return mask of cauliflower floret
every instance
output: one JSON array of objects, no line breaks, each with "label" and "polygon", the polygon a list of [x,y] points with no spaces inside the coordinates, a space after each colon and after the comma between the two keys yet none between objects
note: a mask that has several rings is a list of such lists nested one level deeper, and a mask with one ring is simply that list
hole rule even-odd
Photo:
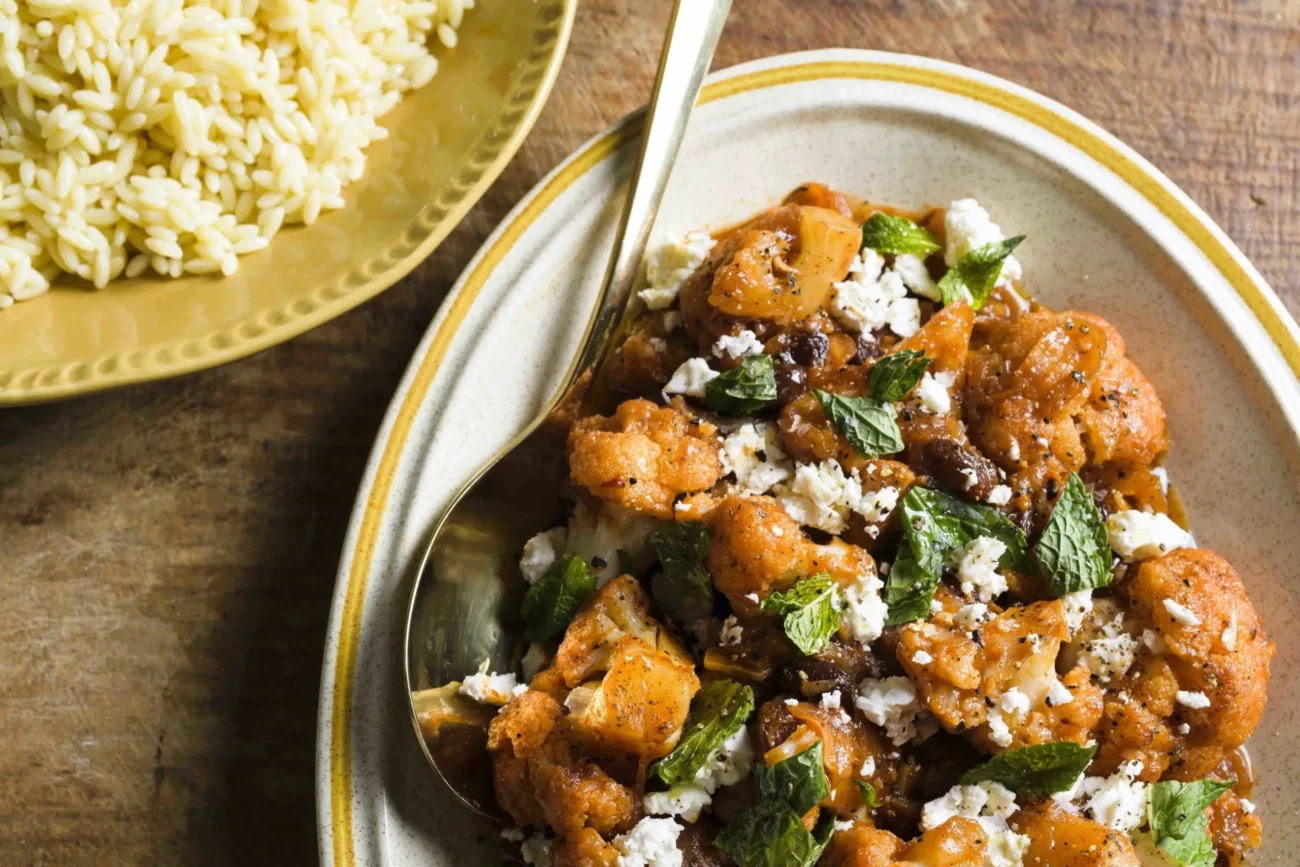
[{"label": "cauliflower floret", "polygon": [[996,867],[1011,867],[1021,862],[1011,861],[994,861],[989,858],[989,834],[979,823],[970,819],[955,817],[924,833],[911,843],[906,843],[890,832],[875,828],[869,822],[854,821],[849,826],[834,833],[819,863],[819,867]]},{"label": "cauliflower floret", "polygon": [[638,804],[633,790],[615,781],[575,745],[560,704],[544,692],[532,690],[514,699],[494,718],[488,729],[488,748],[492,761],[497,800],[518,824],[550,824],[561,836],[590,826],[603,835],[632,825],[638,816]]},{"label": "cauliflower floret", "polygon": [[668,407],[658,407],[642,398],[623,402],[612,418],[596,415],[576,422],[569,435],[570,465],[573,480],[597,497],[664,520],[674,519],[673,503],[680,494],[709,489],[722,474],[714,425],[691,413],[679,397]]},{"label": "cauliflower floret", "polygon": [[776,500],[769,497],[744,497],[732,495],[719,502],[705,517],[712,539],[706,563],[716,586],[728,599],[741,617],[757,613],[762,600],[776,590],[786,589],[802,577],[825,571],[845,587],[857,582],[862,575],[875,573],[874,560],[862,549],[838,540],[820,546],[807,539],[799,526]]},{"label": "cauliflower floret", "polygon": [[[1222,557],[1203,549],[1181,549],[1141,564],[1127,586],[1132,618],[1159,636],[1163,652],[1153,655],[1156,661],[1135,673],[1134,680],[1163,684],[1159,709],[1190,728],[1184,739],[1185,747],[1169,770],[1179,779],[1195,779],[1206,775],[1253,733],[1265,708],[1270,661],[1275,652],[1236,572]],[[1201,708],[1205,701],[1177,702],[1178,692],[1203,694],[1209,705]],[[1174,705],[1167,704],[1171,686]],[[1102,757],[1110,754],[1103,744]]]},{"label": "cauliflower floret", "polygon": [[1042,526],[1070,475],[1088,466],[1119,471],[1145,469],[1169,446],[1164,411],[1149,382],[1125,356],[1125,343],[1112,326],[1100,317],[1077,311],[1056,312],[1040,310],[1009,320],[987,322],[982,343],[969,353],[963,408],[971,439],[980,450],[1010,475],[1008,484],[1015,492],[1030,491],[1036,526]]},{"label": "cauliflower floret", "polygon": [[[901,630],[897,654],[901,665],[916,685],[924,705],[947,731],[963,733],[979,746],[996,753],[1004,749],[1062,740],[1087,743],[1101,715],[1101,690],[1090,684],[1087,670],[1077,667],[1061,678],[1054,667],[1060,646],[1067,633],[1064,609],[1059,600],[1012,607],[971,631],[966,625],[967,617],[942,611],[929,622],[911,623]],[[918,663],[918,651],[929,656],[930,662]]]},{"label": "cauliflower floret", "polygon": [[689,653],[671,633],[649,614],[650,601],[640,583],[630,576],[621,576],[603,587],[579,609],[566,631],[556,655],[555,665],[567,687],[573,688],[610,668],[618,642],[625,637],[633,637],[649,645],[678,665],[689,666],[693,664]]},{"label": "cauliflower floret", "polygon": [[1069,812],[1050,800],[1023,808],[1009,819],[1010,826],[1030,841],[1022,859],[1024,865],[1060,867],[1141,867],[1141,862],[1127,833],[1110,829],[1078,814]]},{"label": "cauliflower floret", "polygon": [[606,674],[598,684],[588,684],[575,688],[566,699],[575,732],[593,751],[610,756],[636,756],[643,760],[657,758],[670,752],[680,737],[692,698],[700,686],[692,661],[676,658],[635,637],[626,636],[615,642]]}]

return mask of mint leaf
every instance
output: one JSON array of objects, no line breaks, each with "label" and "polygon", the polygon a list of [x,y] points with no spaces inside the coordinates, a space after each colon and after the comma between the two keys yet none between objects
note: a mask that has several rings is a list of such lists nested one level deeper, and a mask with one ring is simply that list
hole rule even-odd
[{"label": "mint leaf", "polygon": [[863,237],[862,248],[870,248],[881,253],[918,255],[923,257],[939,250],[942,245],[932,233],[909,219],[879,212],[872,215],[862,226]]},{"label": "mint leaf", "polygon": [[720,374],[705,384],[705,398],[710,407],[718,412],[733,416],[742,416],[757,411],[778,398],[772,357],[767,355],[752,355],[746,357],[735,367]]},{"label": "mint leaf", "polygon": [[905,448],[892,406],[869,398],[850,398],[816,390],[815,394],[827,416],[838,430],[846,437],[855,452],[864,457],[896,453]]},{"label": "mint leaf", "polygon": [[854,783],[859,790],[862,804],[869,812],[877,806],[877,798],[875,789],[869,782],[861,780],[855,780]]},{"label": "mint leaf", "polygon": [[1148,806],[1148,820],[1151,833],[1161,849],[1179,864],[1188,867],[1213,867],[1216,857],[1215,850],[1207,832],[1208,819],[1203,812],[1224,793],[1235,785],[1235,780],[1223,781],[1204,779],[1188,783],[1173,781],[1159,782],[1150,787]]},{"label": "mint leaf", "polygon": [[681,738],[672,752],[654,764],[650,770],[670,787],[692,782],[701,769],[707,764],[713,752],[718,749],[741,728],[754,709],[754,696],[751,687],[726,679],[709,682],[693,698]]},{"label": "mint leaf", "polygon": [[1183,838],[1193,831],[1204,810],[1235,785],[1236,780],[1220,781],[1209,778],[1187,783],[1172,781],[1160,782],[1151,786],[1148,810],[1151,831],[1157,839],[1165,837]]},{"label": "mint leaf", "polygon": [[804,655],[813,655],[826,647],[831,637],[839,628],[842,606],[838,586],[827,573],[819,573],[800,581],[788,590],[774,592],[762,601],[760,609],[783,615],[783,627],[787,636]]},{"label": "mint leaf", "polygon": [[904,541],[899,547],[897,555],[886,579],[883,598],[888,607],[886,626],[895,626],[928,618],[931,602],[941,580],[941,571],[930,572],[922,569],[916,560],[909,545]]},{"label": "mint leaf", "polygon": [[1001,568],[1025,572],[1033,571],[1026,536],[1007,516],[995,508],[959,499],[941,491],[914,486],[904,495],[899,507],[904,536],[898,554],[887,578],[884,598],[890,609],[886,624],[896,625],[927,617],[930,603],[952,552],[969,544],[979,537],[990,536],[1003,542],[1007,549],[998,562]]},{"label": "mint leaf", "polygon": [[823,762],[823,745],[819,740],[814,746],[790,758],[772,765],[759,761],[753,766],[759,800],[778,799],[801,816],[829,794],[829,784]]},{"label": "mint leaf", "polygon": [[969,785],[987,781],[996,782],[1022,796],[1048,795],[1069,790],[1088,766],[1097,750],[1096,746],[1084,747],[1072,742],[1056,742],[1009,750],[966,772],[961,779],[961,785]]},{"label": "mint leaf", "polygon": [[1082,590],[1105,586],[1111,582],[1110,562],[1111,558],[1108,536],[1098,508],[1077,474],[1072,472],[1033,551],[1050,595],[1058,597]]},{"label": "mint leaf", "polygon": [[[709,533],[703,522],[697,520],[659,524],[646,539],[655,552],[663,570],[667,595],[679,601],[687,601],[711,607],[714,595],[713,584],[705,564],[711,541]],[[704,616],[705,611],[695,616]]]},{"label": "mint leaf", "polygon": [[526,593],[521,606],[521,612],[524,623],[523,636],[528,642],[541,642],[563,631],[572,619],[577,610],[596,589],[596,581],[583,557],[576,554],[570,554],[556,561]]},{"label": "mint leaf", "polygon": [[868,383],[869,396],[874,400],[884,403],[890,403],[903,399],[917,385],[930,361],[921,351],[903,349],[892,353],[878,360],[869,372]]},{"label": "mint leaf", "polygon": [[977,310],[982,307],[995,286],[1005,260],[1023,240],[1025,236],[1018,236],[985,245],[967,253],[940,279],[938,286],[945,306],[964,299],[969,292],[973,309]]},{"label": "mint leaf", "polygon": [[714,841],[714,846],[730,856],[739,867],[814,867],[833,834],[834,816],[825,810],[811,834],[804,828],[801,817],[779,800],[764,800],[742,811]]}]

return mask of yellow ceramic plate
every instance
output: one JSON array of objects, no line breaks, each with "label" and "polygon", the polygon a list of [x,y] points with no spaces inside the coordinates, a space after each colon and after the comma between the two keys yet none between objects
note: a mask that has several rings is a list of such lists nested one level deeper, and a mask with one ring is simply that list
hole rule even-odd
[{"label": "yellow ceramic plate", "polygon": [[492,1],[481,3],[464,17],[458,49],[439,52],[440,71],[428,86],[407,96],[383,121],[391,136],[370,149],[368,174],[346,191],[347,206],[307,228],[298,227],[278,234],[267,251],[242,258],[239,272],[231,278],[192,277],[173,281],[146,279],[122,282],[102,291],[63,287],[0,313],[0,406],[54,400],[130,383],[158,379],[211,367],[274,346],[357,306],[402,278],[440,243],[504,168],[531,127],[555,79],[571,28],[577,0]]}]

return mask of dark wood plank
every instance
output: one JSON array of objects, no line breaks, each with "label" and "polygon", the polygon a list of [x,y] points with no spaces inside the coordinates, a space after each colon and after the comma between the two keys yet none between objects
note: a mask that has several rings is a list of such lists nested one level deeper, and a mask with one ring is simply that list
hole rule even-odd
[{"label": "dark wood plank", "polygon": [[[0,635],[5,663],[0,692],[0,862],[7,864],[305,864],[315,859],[313,756],[319,662],[334,572],[357,483],[380,418],[410,353],[445,292],[482,240],[521,195],[580,142],[644,100],[653,73],[668,0],[585,0],[560,82],[537,128],[501,180],[433,257],[385,295],[295,341],[220,370],[59,404],[0,413]],[[1300,124],[1300,6],[1283,0],[1147,2],[1116,0],[912,0],[737,0],[717,61],[720,66],[786,51],[829,46],[867,47],[930,55],[993,72],[1052,96],[1102,124],[1151,159],[1211,213],[1263,271],[1293,311],[1300,311]]]}]

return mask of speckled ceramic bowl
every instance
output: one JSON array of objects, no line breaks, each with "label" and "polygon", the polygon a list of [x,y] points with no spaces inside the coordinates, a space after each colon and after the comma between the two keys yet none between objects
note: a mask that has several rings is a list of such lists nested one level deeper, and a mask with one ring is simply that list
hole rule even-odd
[{"label": "speckled ceramic bowl", "polygon": [[[1032,292],[1050,305],[1092,310],[1115,322],[1168,408],[1173,440],[1168,466],[1202,543],[1222,553],[1239,568],[1278,648],[1268,712],[1250,745],[1263,776],[1254,796],[1266,823],[1266,843],[1253,864],[1294,865],[1300,831],[1289,819],[1300,804],[1300,689],[1285,676],[1300,652],[1295,634],[1300,536],[1294,529],[1300,461],[1300,344],[1296,327],[1257,272],[1206,215],[1154,168],[1088,121],[1043,97],[987,75],[925,59],[858,51],[825,51],[763,60],[719,73],[706,87],[660,216],[660,229],[721,226],[772,203],[798,183],[815,179],[877,199],[911,206],[976,196],[1006,231],[1029,236],[1018,252]],[[393,401],[366,471],[341,561],[322,678],[317,783],[322,861],[332,866],[497,864],[503,852],[493,827],[476,822],[433,778],[412,736],[401,684],[401,626],[410,579],[433,520],[466,477],[530,419],[566,369],[602,274],[615,208],[613,195],[633,156],[632,135],[622,124],[590,141],[539,185],[489,239],[431,325]]]}]

